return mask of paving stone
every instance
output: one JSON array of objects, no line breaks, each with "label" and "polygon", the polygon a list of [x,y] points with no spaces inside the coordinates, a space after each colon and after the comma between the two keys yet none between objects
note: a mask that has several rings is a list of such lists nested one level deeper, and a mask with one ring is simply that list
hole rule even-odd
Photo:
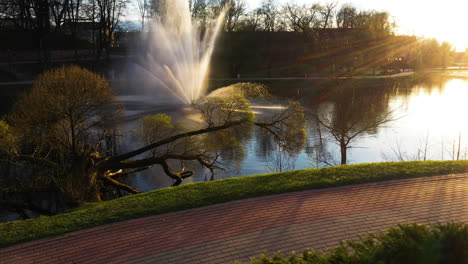
[{"label": "paving stone", "polygon": [[257,256],[265,250],[270,252],[281,251],[285,253],[295,251],[299,253],[306,248],[324,249],[336,247],[340,240],[356,238],[358,234],[386,230],[387,227],[402,223],[468,222],[468,174],[459,174],[433,177],[384,182],[291,193],[244,200],[155,216],[121,222],[15,246],[0,250],[0,263],[189,263],[230,263],[237,260],[248,261],[250,257]]}]

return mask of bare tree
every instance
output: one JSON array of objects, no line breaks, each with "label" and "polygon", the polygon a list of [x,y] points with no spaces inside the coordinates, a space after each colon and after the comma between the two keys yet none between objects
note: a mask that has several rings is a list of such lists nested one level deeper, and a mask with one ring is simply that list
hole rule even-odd
[{"label": "bare tree", "polygon": [[334,1],[330,2],[329,2],[321,6],[320,11],[322,18],[322,27],[323,29],[327,28],[331,28],[333,26],[333,22],[332,22],[335,10],[335,9],[337,6],[337,2],[332,2]]},{"label": "bare tree", "polygon": [[[49,32],[51,19],[50,18],[50,14],[52,10],[57,4],[55,1],[47,0],[0,0],[0,18],[8,19],[10,22],[14,23],[17,28],[30,31],[34,30],[39,35],[43,35]],[[56,1],[62,2],[61,0]]]},{"label": "bare tree", "polygon": [[39,61],[42,67],[46,66],[50,60],[50,55],[49,48],[45,39],[50,31],[51,25],[51,19],[50,15],[51,11],[51,4],[50,0],[2,0],[0,3],[0,17],[2,17],[9,20],[9,22],[13,22],[16,28],[22,31],[28,31],[34,34],[34,45],[36,48]]},{"label": "bare tree", "polygon": [[346,83],[341,87],[337,87],[329,93],[333,93],[334,101],[328,105],[324,105],[321,107],[328,107],[316,114],[314,118],[318,124],[324,128],[324,130],[330,133],[332,141],[340,147],[341,164],[347,164],[347,159],[348,149],[352,148],[351,144],[353,140],[362,135],[375,133],[376,129],[387,123],[397,119],[394,115],[394,111],[387,110],[388,104],[387,99],[382,92],[378,93],[369,92],[366,88],[362,89],[348,86],[353,84]]},{"label": "bare tree", "polygon": [[240,22],[241,24],[241,28],[246,31],[259,31],[261,28],[261,10],[257,8],[257,9],[252,10],[244,15]]},{"label": "bare tree", "polygon": [[265,31],[274,32],[276,29],[277,20],[278,16],[278,1],[276,0],[262,0],[261,4],[259,9],[262,16],[263,27]]},{"label": "bare tree", "polygon": [[349,148],[351,148],[350,144],[352,140],[369,130],[394,120],[390,112],[385,115],[381,116],[377,119],[363,126],[358,126],[359,120],[351,120],[335,123],[328,117],[324,115],[317,116],[317,121],[329,132],[330,132],[336,142],[340,148],[341,161],[341,165],[347,164],[347,152]]},{"label": "bare tree", "polygon": [[265,51],[267,59],[266,65],[267,71],[267,76],[270,77],[272,76],[273,59],[274,55],[272,39],[272,34],[277,28],[279,12],[278,7],[278,0],[263,0],[259,9],[259,14],[261,15],[262,29],[267,32],[265,40],[266,42],[266,46],[268,47]]},{"label": "bare tree", "polygon": [[189,0],[189,4],[193,20],[198,22],[201,30],[202,32],[207,29],[206,28],[209,21],[209,9],[208,11],[209,5],[209,0]]},{"label": "bare tree", "polygon": [[[115,30],[119,24],[120,20],[124,13],[127,2],[126,0],[96,0],[97,8],[98,24],[97,59],[99,59],[104,51],[109,58],[109,50],[111,47],[114,36]],[[81,0],[74,0],[79,1]]]},{"label": "bare tree", "polygon": [[1,17],[3,23],[3,21],[10,21],[14,23],[15,27],[23,29],[27,29],[26,25],[27,19],[25,19],[24,11],[28,10],[24,8],[22,8],[21,3],[20,1],[6,0],[0,0],[0,19]]},{"label": "bare tree", "polygon": [[244,14],[246,9],[244,0],[230,0],[228,1],[227,1],[226,22],[225,27],[228,32],[231,32],[236,30],[239,26],[240,19],[243,14]]},{"label": "bare tree", "polygon": [[[67,16],[73,38],[76,39],[77,37],[77,33],[79,22],[80,24],[81,16],[82,0],[68,0],[70,1],[68,5],[67,12]],[[74,49],[75,53],[75,57],[77,60],[77,50],[78,48],[75,41]]]},{"label": "bare tree", "polygon": [[318,5],[313,5],[309,7],[305,5],[300,6],[296,4],[286,4],[283,8],[283,13],[288,21],[293,31],[300,32],[307,32],[314,28],[318,21],[318,17],[320,10]]},{"label": "bare tree", "polygon": [[69,10],[70,6],[69,7],[70,0],[53,0],[55,1],[51,1],[50,6],[52,16],[54,25],[55,27],[55,32],[60,31],[61,27],[65,21],[66,19],[67,14]]},{"label": "bare tree", "polygon": [[356,23],[355,19],[357,15],[357,9],[353,6],[350,4],[344,4],[337,13],[336,18],[336,23],[338,28],[355,28]]},{"label": "bare tree", "polygon": [[227,32],[231,32],[238,28],[241,16],[245,13],[246,8],[244,0],[210,0],[210,8],[212,11],[213,19],[216,19],[224,9],[226,13],[225,18],[225,28]]},{"label": "bare tree", "polygon": [[237,57],[233,49],[233,45],[232,32],[238,30],[240,26],[240,20],[245,11],[245,4],[244,0],[211,0],[209,3],[212,16],[212,20],[216,20],[223,12],[225,12],[224,21],[224,28],[227,33],[225,38],[226,42],[227,50],[229,50],[229,55],[228,59],[230,72],[231,76],[235,76],[236,72],[236,65],[234,61]]},{"label": "bare tree", "polygon": [[149,7],[148,0],[136,0],[136,2],[137,10],[141,20],[141,27],[142,33],[145,29],[145,20],[148,16],[149,11]]}]

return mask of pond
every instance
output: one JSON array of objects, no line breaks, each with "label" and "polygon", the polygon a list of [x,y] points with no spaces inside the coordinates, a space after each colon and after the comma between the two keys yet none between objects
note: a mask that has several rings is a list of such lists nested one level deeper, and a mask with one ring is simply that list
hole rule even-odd
[{"label": "pond", "polygon": [[[464,76],[466,72],[452,72],[448,74],[434,74],[429,77],[415,79],[349,80],[280,81],[268,83],[276,95],[289,99],[299,100],[306,109],[307,138],[305,146],[301,152],[290,155],[277,150],[271,138],[255,130],[249,138],[243,141],[244,151],[241,161],[228,169],[227,173],[217,174],[217,179],[247,175],[307,168],[322,167],[340,164],[340,146],[332,133],[353,137],[347,146],[347,162],[351,164],[373,162],[415,160],[441,160],[466,159],[468,154],[468,124],[465,120],[468,109],[468,80]],[[153,168],[135,175],[127,180],[128,183],[144,191],[171,186],[173,182],[158,168]],[[192,178],[187,179],[184,183],[208,180],[210,174],[200,168]],[[389,122],[378,122],[388,117]]]},{"label": "pond", "polygon": [[[306,110],[307,141],[302,152],[290,155],[277,150],[272,138],[256,130],[247,138],[243,138],[244,154],[235,160],[224,159],[225,163],[234,164],[224,173],[217,174],[216,179],[298,169],[330,166],[340,164],[340,146],[330,131],[348,136],[361,132],[349,142],[347,153],[347,162],[351,164],[372,162],[414,160],[447,160],[468,158],[468,123],[466,119],[468,112],[468,71],[452,71],[442,74],[432,74],[423,78],[361,80],[357,79],[341,80],[328,79],[320,80],[284,80],[264,81],[279,98],[299,100]],[[163,112],[176,116],[181,114],[186,115],[179,107],[150,107],[132,92],[136,84],[113,83],[122,101],[126,101],[128,122],[126,130],[132,130],[135,125],[135,119],[144,114]],[[126,182],[144,191],[171,186],[173,181],[156,167],[128,178]],[[2,86],[2,112],[9,108],[13,99],[21,92],[27,90],[30,84]],[[196,167],[196,174],[184,183],[209,180],[209,173]],[[122,150],[134,148],[133,139],[129,137],[121,141]],[[230,83],[225,81],[213,81],[209,86],[221,87]],[[382,125],[377,121],[388,116],[393,120]],[[262,107],[253,110],[262,112]]]}]

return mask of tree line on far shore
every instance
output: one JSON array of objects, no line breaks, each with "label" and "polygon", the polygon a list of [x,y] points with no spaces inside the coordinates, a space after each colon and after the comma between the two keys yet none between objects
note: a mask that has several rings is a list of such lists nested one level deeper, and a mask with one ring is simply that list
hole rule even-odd
[{"label": "tree line on far shore", "polygon": [[[433,39],[420,39],[413,36],[396,36],[397,26],[393,17],[386,11],[360,10],[351,4],[340,4],[332,1],[326,3],[312,2],[305,4],[287,3],[281,4],[276,0],[263,0],[257,8],[248,8],[246,0],[187,0],[194,21],[202,33],[212,24],[222,11],[226,11],[224,30],[227,34],[227,51],[219,58],[226,61],[229,75],[237,75],[240,63],[233,60],[243,48],[235,47],[249,45],[244,40],[229,36],[245,32],[264,32],[262,41],[267,44],[254,43],[262,48],[262,57],[270,59],[258,63],[266,65],[266,71],[271,72],[275,66],[273,57],[282,52],[275,48],[276,33],[294,32],[303,45],[290,48],[300,49],[296,57],[318,56],[314,67],[327,67],[327,71],[336,71],[340,68],[348,70],[358,68],[375,68],[371,61],[380,67],[389,68],[396,64],[394,60],[402,60],[409,65],[398,65],[416,68],[446,67],[451,59],[453,48],[449,43],[441,43]],[[0,31],[20,31],[34,34],[34,44],[41,52],[41,60],[46,63],[49,58],[48,53],[52,48],[47,40],[52,35],[61,34],[70,36],[74,39],[80,38],[84,29],[92,33],[91,45],[96,59],[107,58],[112,49],[116,46],[116,33],[137,30],[122,21],[130,18],[131,14],[138,14],[142,31],[151,31],[151,20],[156,17],[164,19],[167,6],[176,2],[167,0],[137,0],[133,2],[126,0],[0,0]],[[80,47],[80,42],[76,41],[72,45],[76,52]],[[288,58],[292,54],[283,54]],[[258,41],[256,38],[247,41]]]}]

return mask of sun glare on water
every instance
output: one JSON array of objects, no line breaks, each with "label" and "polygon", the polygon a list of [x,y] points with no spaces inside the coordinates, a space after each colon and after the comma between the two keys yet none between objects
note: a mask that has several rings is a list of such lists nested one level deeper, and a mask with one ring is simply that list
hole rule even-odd
[{"label": "sun glare on water", "polygon": [[411,131],[417,134],[424,135],[428,133],[437,138],[452,138],[460,133],[465,137],[468,137],[468,123],[464,120],[468,114],[468,110],[465,105],[468,99],[468,88],[466,90],[467,80],[458,79],[454,79],[445,84],[445,89],[439,90],[436,89],[429,92],[422,90],[413,94],[410,98],[411,109],[407,111],[413,114],[405,117],[408,127],[418,127],[420,131]]}]

